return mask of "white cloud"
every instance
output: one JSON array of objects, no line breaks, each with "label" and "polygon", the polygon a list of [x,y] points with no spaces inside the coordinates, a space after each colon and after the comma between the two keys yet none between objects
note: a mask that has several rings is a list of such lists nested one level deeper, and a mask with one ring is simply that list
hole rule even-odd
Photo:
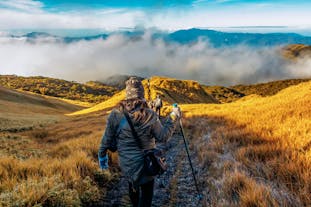
[{"label": "white cloud", "polygon": [[[215,4],[221,5],[223,0],[202,2],[199,0],[193,3],[199,5],[188,8],[185,7],[181,8],[147,10],[139,9],[112,9],[112,8],[72,11],[62,12],[50,11],[44,10],[41,2],[32,0],[0,0],[0,30],[21,29],[84,29],[88,28],[99,29],[116,30],[120,28],[142,26],[148,28],[155,27],[165,30],[174,30],[197,27],[217,27],[240,26],[277,26],[281,25],[288,26],[300,26],[311,27],[310,18],[311,20],[311,14],[308,9],[300,8],[299,5],[286,8],[284,6],[268,4],[248,4],[237,6],[231,6],[215,7]],[[210,7],[205,4],[209,2],[214,2],[214,7]],[[205,6],[200,6],[201,2]],[[277,11],[274,7],[278,7]]]},{"label": "white cloud", "polygon": [[157,13],[149,18],[146,22],[147,27],[155,26],[154,27],[176,30],[182,28],[205,27],[220,27],[243,26],[288,26],[292,27],[304,25],[311,28],[311,22],[308,20],[311,19],[311,13],[306,10],[297,10],[294,8],[291,10],[284,9],[276,10],[272,10],[268,8],[254,6],[250,6],[238,8],[227,7],[221,10],[205,9],[199,8],[195,10],[181,10],[173,12],[168,11],[159,13]]},{"label": "white cloud", "polygon": [[76,12],[64,13],[53,13],[45,12],[35,13],[21,12],[12,10],[4,9],[0,9],[0,29],[4,30],[11,29],[73,29],[100,28],[110,30],[115,30],[126,25],[128,27],[135,27],[139,21],[139,19],[143,17],[144,13],[140,11],[135,11],[117,10],[113,9],[109,10],[85,11],[80,13]]},{"label": "white cloud", "polygon": [[222,3],[231,2],[235,0],[214,0],[218,3]]},{"label": "white cloud", "polygon": [[37,12],[41,11],[42,6],[43,8],[43,3],[39,1],[33,0],[1,0],[0,3],[0,8],[3,7],[10,9],[17,10],[25,11],[30,12]]},{"label": "white cloud", "polygon": [[146,33],[144,37],[140,40],[131,40],[121,35],[112,35],[106,40],[81,41],[68,44],[56,42],[46,42],[38,40],[36,43],[27,43],[24,39],[0,38],[0,74],[39,75],[82,81],[104,79],[109,76],[116,73],[125,74],[132,74],[143,76],[159,75],[172,77],[198,80],[204,83],[211,84],[222,84],[229,85],[239,83],[253,83],[287,78],[310,77],[311,73],[311,64],[310,60],[303,60],[296,64],[290,64],[282,60],[277,48],[267,48],[255,49],[244,46],[240,46],[228,48],[214,48],[205,42],[201,42],[191,45],[167,44],[161,41],[152,41],[150,33]]}]

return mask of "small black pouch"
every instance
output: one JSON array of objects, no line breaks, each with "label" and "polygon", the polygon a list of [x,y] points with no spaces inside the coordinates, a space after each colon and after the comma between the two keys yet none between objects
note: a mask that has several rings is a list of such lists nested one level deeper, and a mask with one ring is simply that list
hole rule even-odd
[{"label": "small black pouch", "polygon": [[161,150],[154,148],[156,149],[146,150],[144,152],[144,170],[147,175],[152,176],[160,175],[164,173],[167,169],[167,164],[164,156]]}]

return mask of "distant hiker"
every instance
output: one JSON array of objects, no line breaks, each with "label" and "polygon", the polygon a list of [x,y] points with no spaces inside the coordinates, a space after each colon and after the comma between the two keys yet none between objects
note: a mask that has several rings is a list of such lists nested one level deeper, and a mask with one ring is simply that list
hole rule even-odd
[{"label": "distant hiker", "polygon": [[153,110],[155,110],[154,103],[154,101],[152,100],[148,102],[148,107]]},{"label": "distant hiker", "polygon": [[159,117],[160,117],[160,111],[163,105],[162,101],[159,95],[157,95],[155,100],[154,101],[154,106],[155,110]]},{"label": "distant hiker", "polygon": [[131,77],[126,83],[126,99],[120,102],[118,108],[113,110],[108,117],[106,129],[101,142],[98,154],[100,167],[102,169],[108,169],[108,157],[107,150],[118,151],[121,170],[128,180],[129,184],[129,196],[134,207],[150,207],[152,203],[154,180],[155,176],[148,175],[147,167],[143,164],[146,162],[146,152],[156,148],[155,141],[165,141],[172,136],[174,130],[180,118],[181,113],[179,108],[175,106],[163,125],[154,111],[148,108],[147,104],[144,97],[144,89],[141,82],[137,78]]}]

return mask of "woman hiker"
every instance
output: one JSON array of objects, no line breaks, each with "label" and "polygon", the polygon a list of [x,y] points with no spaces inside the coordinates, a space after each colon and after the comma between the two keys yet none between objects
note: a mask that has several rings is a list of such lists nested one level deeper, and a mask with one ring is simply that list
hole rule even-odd
[{"label": "woman hiker", "polygon": [[[108,169],[108,159],[107,150],[114,151],[118,150],[120,165],[122,172],[127,179],[129,184],[129,197],[134,207],[150,207],[152,203],[154,180],[155,176],[148,176],[144,167],[144,150],[148,150],[156,148],[155,141],[165,141],[171,137],[180,118],[181,114],[179,107],[173,107],[173,109],[163,125],[154,111],[148,108],[144,95],[144,89],[142,83],[136,77],[131,77],[126,83],[126,99],[120,102],[118,108],[113,110],[108,117],[106,129],[101,142],[98,154],[100,167],[102,169]],[[129,118],[140,142],[134,137],[128,118]]]}]

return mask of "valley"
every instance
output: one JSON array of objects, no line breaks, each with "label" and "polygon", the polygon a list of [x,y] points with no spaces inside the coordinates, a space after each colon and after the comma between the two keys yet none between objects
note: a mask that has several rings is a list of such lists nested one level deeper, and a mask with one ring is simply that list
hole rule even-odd
[{"label": "valley", "polygon": [[[310,79],[288,80],[251,85],[242,85],[229,87],[217,86],[204,86],[194,81],[152,76],[149,89],[146,80],[143,81],[147,98],[160,94],[164,102],[162,115],[170,113],[172,103],[178,102],[184,114],[183,123],[190,145],[191,155],[195,163],[195,169],[203,196],[202,200],[191,200],[196,194],[178,130],[167,146],[167,158],[170,163],[170,169],[156,185],[165,185],[156,189],[154,206],[174,206],[189,202],[190,206],[310,206],[311,181],[310,176],[310,152],[311,84]],[[125,97],[125,92],[120,88],[99,104],[83,105],[78,98],[75,103],[67,100],[68,96],[62,98],[28,92],[24,89],[15,90],[1,86],[0,91],[0,129],[1,153],[0,168],[0,206],[100,206],[113,201],[112,195],[121,194],[121,201],[127,203],[128,199],[121,188],[113,188],[121,182],[116,153],[110,153],[111,168],[107,171],[101,171],[98,166],[97,153],[100,140],[104,131],[107,115]]]}]

